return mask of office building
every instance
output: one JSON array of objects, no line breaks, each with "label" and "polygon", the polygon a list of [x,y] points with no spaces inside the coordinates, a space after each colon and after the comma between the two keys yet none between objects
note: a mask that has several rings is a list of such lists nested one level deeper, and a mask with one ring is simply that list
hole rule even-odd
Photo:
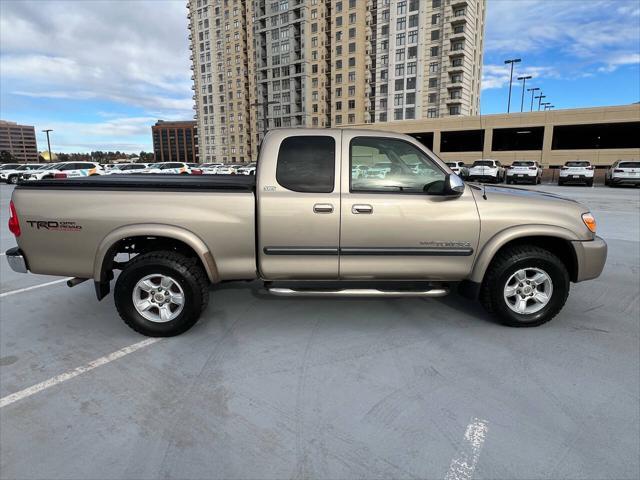
[{"label": "office building", "polygon": [[159,120],[156,124],[152,126],[152,132],[154,155],[155,161],[160,162],[198,162],[198,150],[197,129],[195,121],[165,121]]},{"label": "office building", "polygon": [[34,126],[20,125],[15,122],[0,120],[0,152],[9,152],[12,157],[12,161],[19,162],[38,162],[38,153]]},{"label": "office building", "polygon": [[188,0],[188,9],[195,108],[199,131],[201,161],[246,162],[254,160],[261,140],[267,130],[280,127],[323,127],[375,123],[381,127],[399,121],[477,114],[479,110],[481,67],[486,0]]}]

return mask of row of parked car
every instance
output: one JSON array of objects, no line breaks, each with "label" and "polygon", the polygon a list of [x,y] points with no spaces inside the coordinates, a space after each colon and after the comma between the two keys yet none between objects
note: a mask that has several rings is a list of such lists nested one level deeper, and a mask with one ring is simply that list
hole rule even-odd
[{"label": "row of parked car", "polygon": [[[139,174],[157,174],[210,175],[222,174],[255,175],[256,164],[188,163],[181,162],[137,163],[112,164],[104,165],[94,162],[64,162],[55,164],[5,164],[0,167],[0,181],[13,184],[21,180],[39,180],[45,178],[69,178],[97,175]],[[502,165],[500,161],[491,159],[476,160],[470,167],[459,161],[446,163],[454,172],[466,180],[509,184],[524,183],[537,184],[541,183],[542,169],[538,161],[515,161],[509,166]],[[578,160],[566,162],[559,172],[558,185],[577,184],[593,185],[595,168],[590,162]],[[630,184],[640,186],[640,161],[626,161],[620,160],[608,168],[605,177],[605,184],[611,186]],[[353,178],[384,178],[391,169],[390,164],[379,163],[372,166],[354,165],[352,171]]]},{"label": "row of parked car", "polygon": [[[471,166],[467,166],[462,162],[451,162],[447,163],[452,170],[466,180],[499,183],[505,182],[509,184],[524,183],[537,184],[541,183],[542,173],[542,166],[536,161],[515,161],[509,166],[502,165],[500,161],[491,159],[476,160]],[[571,184],[583,184],[591,187],[594,181],[595,167],[589,161],[578,160],[566,162],[560,169],[558,177],[558,185]],[[640,161],[629,161],[619,160],[609,167],[605,175],[605,184],[609,186],[626,185],[640,185]]]},{"label": "row of parked car", "polygon": [[140,163],[132,163],[110,164],[103,165],[96,162],[64,162],[53,164],[5,164],[0,166],[0,181],[12,184],[16,184],[19,180],[38,180],[46,178],[71,178],[98,175],[141,174],[164,174],[205,175],[220,174],[255,175],[255,164],[232,164],[210,163],[203,164],[178,162]]}]

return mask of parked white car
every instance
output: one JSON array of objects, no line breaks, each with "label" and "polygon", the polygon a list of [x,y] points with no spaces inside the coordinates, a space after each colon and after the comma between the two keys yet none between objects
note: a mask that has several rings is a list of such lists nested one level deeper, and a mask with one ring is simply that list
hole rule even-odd
[{"label": "parked white car", "polygon": [[24,164],[16,163],[8,163],[6,164],[1,164],[0,167],[0,171],[12,169],[14,169],[23,165]]},{"label": "parked white car", "polygon": [[33,170],[37,170],[43,166],[42,164],[24,164],[18,166],[14,168],[9,168],[0,170],[0,182],[5,182],[9,184],[15,184],[18,182],[20,175],[26,172]]},{"label": "parked white car", "polygon": [[563,185],[569,183],[573,183],[584,184],[588,186],[593,186],[595,167],[588,161],[577,160],[575,161],[569,161],[561,168],[558,181],[558,185]]},{"label": "parked white car", "polygon": [[256,163],[251,163],[244,166],[238,168],[236,172],[239,175],[255,175],[256,169]]},{"label": "parked white car", "polygon": [[129,164],[120,164],[109,170],[106,174],[109,175],[140,173],[147,168],[148,168],[148,164],[142,163],[133,163]]},{"label": "parked white car", "polygon": [[202,170],[203,174],[207,175],[216,174],[219,167],[223,165],[222,163],[202,163],[204,164],[200,164],[200,169]]},{"label": "parked white car", "polygon": [[455,173],[462,178],[467,178],[469,174],[469,168],[461,161],[454,161],[452,162],[446,162],[447,166]]},{"label": "parked white car", "polygon": [[469,173],[468,180],[473,181],[489,181],[495,183],[502,183],[505,178],[505,169],[498,160],[490,159],[480,159],[475,161],[469,169]]},{"label": "parked white car", "polygon": [[541,184],[542,168],[537,161],[521,160],[523,161],[514,161],[511,166],[507,167],[506,172],[506,184],[519,183]]},{"label": "parked white car", "polygon": [[190,174],[191,170],[189,166],[185,163],[181,162],[162,162],[156,163],[150,165],[140,173],[161,174]]},{"label": "parked white car", "polygon": [[20,175],[20,179],[29,181],[34,180],[40,180],[44,178],[72,178],[99,175],[103,175],[104,171],[99,163],[93,162],[63,162],[44,167],[38,170],[34,170]]},{"label": "parked white car", "polygon": [[640,161],[632,161],[620,160],[616,162],[607,170],[605,178],[605,184],[612,187],[620,185],[633,185],[637,186],[640,185]]},{"label": "parked white car", "polygon": [[228,175],[232,174],[236,174],[236,168],[234,165],[228,164],[223,164],[216,169],[216,174],[224,174]]}]

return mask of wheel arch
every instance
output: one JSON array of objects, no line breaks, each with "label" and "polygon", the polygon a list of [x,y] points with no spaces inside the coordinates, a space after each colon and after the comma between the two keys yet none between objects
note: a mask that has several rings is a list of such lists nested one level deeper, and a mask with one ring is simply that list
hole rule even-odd
[{"label": "wheel arch", "polygon": [[507,229],[497,234],[489,240],[478,254],[469,280],[474,283],[481,284],[486,272],[494,258],[502,251],[511,246],[528,244],[538,246],[546,249],[557,255],[565,265],[569,274],[571,281],[576,282],[578,275],[578,259],[572,241],[577,239],[571,231],[561,227],[542,225],[529,225]]},{"label": "wheel arch", "polygon": [[115,256],[120,246],[133,242],[144,242],[146,248],[156,245],[158,250],[169,248],[191,254],[198,258],[210,282],[215,283],[220,281],[219,273],[213,255],[205,243],[195,234],[183,228],[171,225],[149,224],[135,224],[117,228],[105,236],[97,248],[94,260],[93,277],[96,284],[108,282],[112,268]]}]

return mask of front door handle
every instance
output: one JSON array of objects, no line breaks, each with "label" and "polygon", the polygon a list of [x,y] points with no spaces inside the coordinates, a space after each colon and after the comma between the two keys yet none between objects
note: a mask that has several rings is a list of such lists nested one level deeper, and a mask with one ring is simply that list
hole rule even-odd
[{"label": "front door handle", "polygon": [[373,208],[371,205],[365,204],[353,204],[351,210],[353,214],[372,214],[373,212]]},{"label": "front door handle", "polygon": [[326,214],[331,213],[333,212],[334,208],[332,204],[328,204],[318,203],[313,206],[313,209],[314,213],[322,213]]}]

